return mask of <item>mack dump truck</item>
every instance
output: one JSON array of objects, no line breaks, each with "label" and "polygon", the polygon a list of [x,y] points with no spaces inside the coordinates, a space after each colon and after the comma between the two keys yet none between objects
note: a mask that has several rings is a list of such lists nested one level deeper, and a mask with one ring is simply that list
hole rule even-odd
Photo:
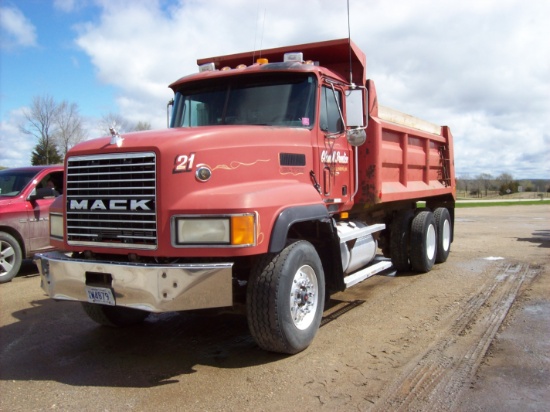
[{"label": "mack dump truck", "polygon": [[438,126],[379,105],[374,83],[366,78],[366,57],[349,38],[203,59],[198,59],[198,72],[179,79],[169,86],[174,92],[168,129],[122,134],[111,128],[111,136],[83,142],[70,150],[65,161],[66,178],[63,193],[50,207],[50,238],[57,251],[40,254],[36,259],[43,288],[52,299],[79,301],[90,318],[102,325],[121,326],[139,323],[152,313],[220,308],[245,311],[251,335],[264,350],[292,354],[306,349],[319,329],[326,298],[384,271],[425,272],[447,259],[453,238],[455,194],[452,134],[447,126]]}]

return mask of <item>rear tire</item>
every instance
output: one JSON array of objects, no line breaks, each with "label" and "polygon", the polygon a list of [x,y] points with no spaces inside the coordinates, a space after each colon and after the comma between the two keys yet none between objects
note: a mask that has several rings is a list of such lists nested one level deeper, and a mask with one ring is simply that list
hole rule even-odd
[{"label": "rear tire", "polygon": [[449,212],[446,208],[437,208],[434,212],[434,216],[435,220],[437,237],[437,246],[436,263],[442,263],[446,261],[449,255],[451,246],[452,232],[452,227],[451,220]]},{"label": "rear tire", "polygon": [[142,322],[148,317],[149,312],[131,308],[118,306],[111,306],[81,302],[83,308],[86,313],[92,320],[101,325],[113,327],[122,327],[134,325]]},{"label": "rear tire", "polygon": [[409,246],[411,222],[413,218],[413,213],[409,210],[405,211],[401,211],[396,214],[390,225],[390,258],[395,269],[399,272],[408,272],[411,268],[409,257]]},{"label": "rear tire", "polygon": [[0,284],[10,282],[18,273],[20,269],[22,261],[22,250],[17,240],[9,234],[4,232],[0,232]]},{"label": "rear tire", "polygon": [[437,251],[437,243],[436,226],[434,216],[430,211],[424,210],[417,214],[413,220],[411,225],[410,248],[410,257],[412,269],[417,272],[424,273],[429,272],[432,268],[435,262]]},{"label": "rear tire", "polygon": [[324,273],[320,259],[314,247],[308,241],[298,241],[290,244],[278,254],[269,254],[260,259],[252,271],[247,290],[247,318],[250,331],[259,346],[264,350],[288,354],[295,354],[307,348],[311,343],[319,327],[324,307],[325,291]]}]

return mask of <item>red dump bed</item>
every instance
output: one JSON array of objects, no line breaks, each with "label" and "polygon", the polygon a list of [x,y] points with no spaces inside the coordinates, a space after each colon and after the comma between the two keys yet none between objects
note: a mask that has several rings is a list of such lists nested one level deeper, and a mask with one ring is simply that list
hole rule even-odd
[{"label": "red dump bed", "polygon": [[440,196],[454,200],[455,194],[453,143],[451,132],[447,126],[438,126],[393,110],[378,105],[373,83],[369,80],[367,84],[369,91],[369,120],[366,143],[359,148],[359,190],[355,202],[369,205],[386,202],[408,200],[417,200]]}]

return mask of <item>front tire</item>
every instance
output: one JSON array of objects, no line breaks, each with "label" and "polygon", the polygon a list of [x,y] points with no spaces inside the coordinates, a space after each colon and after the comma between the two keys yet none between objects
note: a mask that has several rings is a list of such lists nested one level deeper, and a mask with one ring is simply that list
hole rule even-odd
[{"label": "front tire", "polygon": [[22,262],[22,251],[20,246],[16,239],[8,233],[0,232],[0,284],[10,282],[19,272]]},{"label": "front tire", "polygon": [[435,262],[437,251],[437,238],[435,220],[432,212],[426,210],[418,213],[412,221],[410,241],[410,257],[412,269],[417,272],[424,273],[429,272],[432,268]]},{"label": "front tire", "polygon": [[259,260],[252,271],[247,290],[247,316],[250,332],[260,347],[264,350],[288,354],[295,354],[307,348],[311,343],[320,325],[324,306],[325,290],[324,273],[320,259],[314,247],[308,241],[297,241],[289,245],[278,254],[269,254]]},{"label": "front tire", "polygon": [[95,322],[101,325],[113,327],[124,327],[134,325],[140,323],[146,319],[150,312],[119,306],[111,306],[82,302],[82,306],[87,315]]}]

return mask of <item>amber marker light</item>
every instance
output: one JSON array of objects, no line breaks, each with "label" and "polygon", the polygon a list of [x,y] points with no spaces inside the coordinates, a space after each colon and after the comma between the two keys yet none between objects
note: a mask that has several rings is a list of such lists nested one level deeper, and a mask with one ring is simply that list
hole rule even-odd
[{"label": "amber marker light", "polygon": [[231,245],[253,245],[255,242],[255,219],[254,215],[241,215],[237,216],[231,216]]},{"label": "amber marker light", "polygon": [[257,60],[257,64],[263,65],[264,64],[268,64],[269,62],[267,58],[258,58]]}]

